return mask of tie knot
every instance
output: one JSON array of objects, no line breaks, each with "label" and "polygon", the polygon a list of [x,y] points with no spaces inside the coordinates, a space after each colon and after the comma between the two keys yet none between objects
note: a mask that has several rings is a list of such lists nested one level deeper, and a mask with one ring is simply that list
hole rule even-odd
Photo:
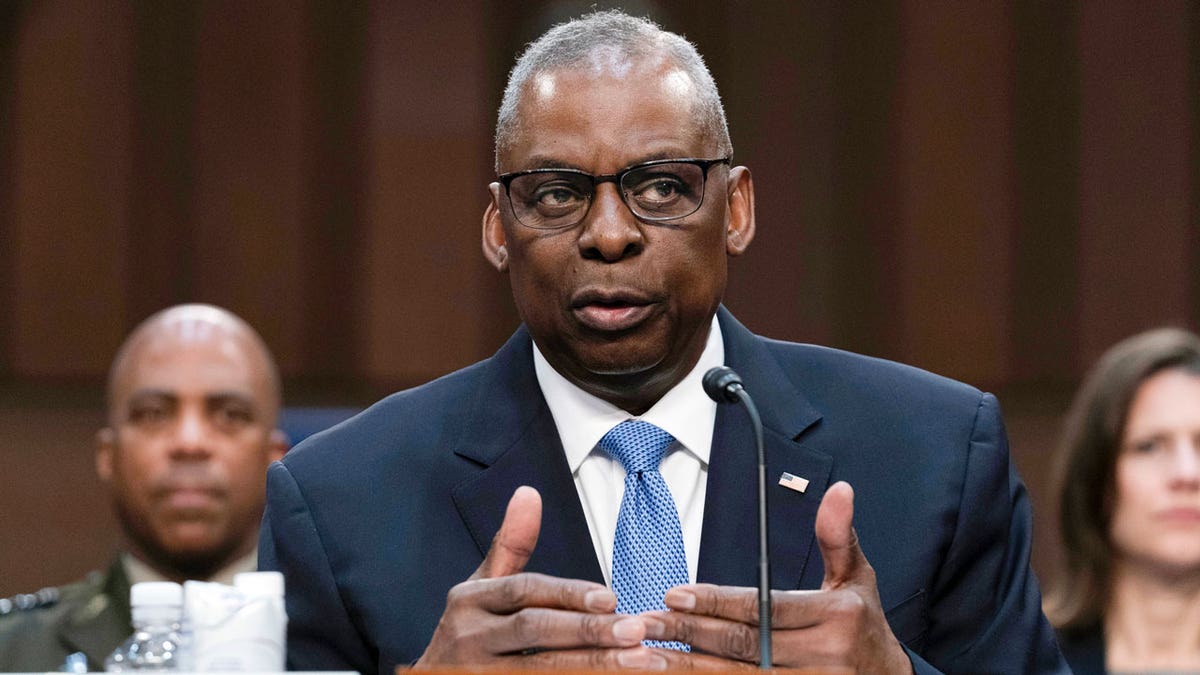
[{"label": "tie knot", "polygon": [[669,433],[654,425],[640,420],[628,420],[619,424],[604,435],[599,444],[602,449],[620,462],[628,474],[652,470],[656,470],[666,449],[674,439]]}]

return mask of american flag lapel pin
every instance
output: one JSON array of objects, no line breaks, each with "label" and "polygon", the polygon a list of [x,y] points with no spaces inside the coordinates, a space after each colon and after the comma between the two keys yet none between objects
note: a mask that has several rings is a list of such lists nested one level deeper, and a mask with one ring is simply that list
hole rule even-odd
[{"label": "american flag lapel pin", "polygon": [[784,472],[779,479],[779,484],[785,487],[801,493],[805,492],[809,484],[808,480],[790,473]]}]

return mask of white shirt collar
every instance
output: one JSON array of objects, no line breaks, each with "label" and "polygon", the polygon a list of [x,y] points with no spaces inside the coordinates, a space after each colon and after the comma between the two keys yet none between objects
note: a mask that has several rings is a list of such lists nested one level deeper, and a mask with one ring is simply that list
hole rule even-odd
[{"label": "white shirt collar", "polygon": [[714,315],[704,350],[693,369],[644,414],[636,417],[612,404],[586,392],[567,380],[551,366],[534,343],[533,348],[535,371],[539,384],[556,424],[570,469],[574,474],[604,434],[624,420],[639,419],[652,423],[670,433],[680,445],[699,459],[706,467],[708,463],[717,406],[702,389],[702,377],[710,369],[724,364],[724,348],[720,326]]}]

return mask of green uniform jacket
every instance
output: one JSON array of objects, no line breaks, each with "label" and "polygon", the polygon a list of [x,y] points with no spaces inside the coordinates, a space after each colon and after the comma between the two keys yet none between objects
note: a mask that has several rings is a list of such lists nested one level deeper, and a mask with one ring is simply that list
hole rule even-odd
[{"label": "green uniform jacket", "polygon": [[13,609],[0,617],[0,672],[43,672],[60,670],[68,653],[80,652],[86,653],[89,671],[104,671],[104,659],[132,633],[129,599],[130,586],[119,557],[105,573],[94,571],[81,581],[60,588],[57,601],[26,609]]}]

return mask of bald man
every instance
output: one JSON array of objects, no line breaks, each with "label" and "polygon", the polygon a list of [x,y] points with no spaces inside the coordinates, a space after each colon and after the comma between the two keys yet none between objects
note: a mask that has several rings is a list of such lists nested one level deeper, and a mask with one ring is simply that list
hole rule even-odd
[{"label": "bald man", "polygon": [[288,449],[285,435],[275,427],[280,407],[280,381],[271,355],[259,335],[242,319],[219,307],[195,304],[175,306],[151,316],[134,330],[119,350],[110,370],[107,392],[108,425],[97,433],[96,471],[110,495],[122,532],[122,551],[106,572],[94,572],[83,581],[52,591],[0,617],[0,671],[46,671],[59,669],[68,653],[80,651],[87,655],[89,670],[102,670],[105,656],[131,632],[129,586],[139,581],[201,579],[229,583],[235,573],[255,570],[257,534],[263,507],[266,469]]}]

